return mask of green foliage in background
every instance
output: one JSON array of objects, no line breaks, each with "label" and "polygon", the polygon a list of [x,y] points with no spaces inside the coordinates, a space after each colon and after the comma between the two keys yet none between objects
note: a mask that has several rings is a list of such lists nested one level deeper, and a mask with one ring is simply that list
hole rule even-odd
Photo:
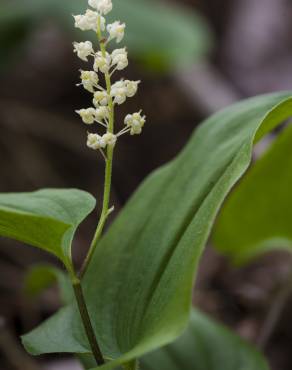
[{"label": "green foliage in background", "polygon": [[26,296],[31,299],[37,298],[44,290],[52,285],[57,282],[59,287],[60,295],[61,300],[64,305],[70,303],[74,298],[71,284],[69,279],[65,272],[51,265],[47,264],[38,264],[31,267],[27,273],[25,277],[23,287],[23,291]]},{"label": "green foliage in background", "polygon": [[90,212],[94,209],[96,201],[91,195],[83,191],[75,189],[47,189],[29,193],[12,193],[0,194],[0,235],[11,238],[42,249],[53,254],[59,258],[70,271],[71,268],[71,245],[74,234],[79,225]]},{"label": "green foliage in background", "polygon": [[172,344],[162,348],[144,357],[141,362],[141,370],[240,370],[268,370],[269,368],[262,356],[249,345],[240,338],[231,332],[225,327],[210,319],[205,315],[196,310],[192,310],[188,328],[180,338]]},{"label": "green foliage in background", "polygon": [[292,215],[292,158],[291,154],[292,132],[291,124],[278,136],[276,140],[267,151],[252,167],[229,197],[218,219],[213,238],[214,243],[219,251],[231,257],[234,263],[245,263],[263,253],[277,249],[283,249],[292,250],[292,229],[291,225]]},{"label": "green foliage in background", "polygon": [[[125,38],[125,42],[132,56],[155,69],[169,69],[190,64],[207,53],[211,45],[211,34],[205,20],[193,10],[176,5],[150,0],[116,0],[110,20],[119,19],[127,24],[127,34]],[[32,30],[48,21],[53,21],[69,33],[72,33],[73,18],[69,18],[68,14],[79,14],[84,12],[87,4],[86,0],[72,0],[68,1],[52,0],[2,0],[0,4],[0,46],[2,58],[15,51],[14,47],[19,47]],[[97,41],[93,37],[92,41]]]},{"label": "green foliage in background", "polygon": [[[284,120],[292,115],[292,102],[291,93],[284,92],[253,98],[234,105],[220,112],[204,122],[196,131],[183,151],[172,162],[150,175],[137,191],[97,246],[96,252],[82,283],[93,325],[96,335],[106,358],[115,360],[101,367],[101,369],[112,369],[118,366],[172,341],[183,332],[188,322],[191,308],[191,297],[194,278],[199,260],[217,213],[225,198],[231,189],[249,167],[251,161],[253,144]],[[90,348],[75,305],[71,304],[61,310],[38,328],[23,338],[23,343],[32,354],[59,352],[90,353]]]}]

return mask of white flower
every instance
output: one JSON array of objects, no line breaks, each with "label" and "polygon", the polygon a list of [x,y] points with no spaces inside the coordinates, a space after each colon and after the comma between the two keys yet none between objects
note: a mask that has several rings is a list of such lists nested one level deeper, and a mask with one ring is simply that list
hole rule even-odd
[{"label": "white flower", "polygon": [[85,109],[77,110],[76,113],[79,114],[82,119],[82,121],[86,124],[93,124],[95,120],[95,113],[96,113],[94,108],[89,108]]},{"label": "white flower", "polygon": [[126,93],[127,97],[132,97],[137,93],[138,87],[138,86],[141,81],[133,81],[127,80],[123,83],[125,83]]},{"label": "white flower", "polygon": [[109,111],[108,107],[104,106],[101,106],[95,110],[95,116],[97,121],[103,121],[104,119],[109,117]]},{"label": "white flower", "polygon": [[126,100],[127,96],[126,93],[126,89],[125,82],[122,80],[121,80],[112,85],[111,92],[111,96],[116,104],[123,104]]},{"label": "white flower", "polygon": [[112,1],[110,0],[88,0],[88,5],[95,9],[100,13],[102,14],[106,14],[110,12],[112,9]]},{"label": "white flower", "polygon": [[74,47],[74,52],[78,54],[76,55],[81,59],[85,61],[88,61],[88,56],[92,54],[94,52],[92,43],[89,41],[84,41],[86,42],[81,42],[79,43],[75,42],[73,43]]},{"label": "white flower", "polygon": [[111,133],[108,132],[102,136],[95,134],[89,133],[87,139],[87,146],[92,149],[96,150],[105,148],[108,144],[108,146],[113,146],[115,145],[117,140],[117,136]]},{"label": "white flower", "polygon": [[102,73],[106,73],[109,71],[111,64],[111,56],[106,51],[106,55],[105,58],[102,54],[102,52],[97,52],[95,56],[94,66],[93,67],[96,72],[101,71]]},{"label": "white flower", "polygon": [[125,23],[121,23],[118,21],[115,22],[107,26],[107,30],[110,36],[110,40],[112,39],[116,39],[116,43],[120,43],[124,37],[125,27]]},{"label": "white flower", "polygon": [[94,93],[94,87],[96,87],[98,83],[99,79],[97,73],[96,73],[93,71],[85,71],[81,70],[81,83],[86,90],[92,93]]},{"label": "white flower", "polygon": [[100,149],[105,148],[107,144],[106,143],[105,141],[100,135],[96,134],[89,133],[87,139],[87,146],[92,149],[96,150]]},{"label": "white flower", "polygon": [[130,128],[130,133],[131,135],[140,134],[142,131],[142,129],[146,121],[146,117],[145,116],[141,116],[141,112],[137,112],[133,114],[128,114],[125,118],[124,122],[126,126]]},{"label": "white flower", "polygon": [[105,18],[103,17],[97,12],[87,9],[85,14],[83,15],[79,15],[73,16],[75,20],[75,27],[81,29],[82,31],[91,30],[97,32],[98,26],[98,22],[100,22],[100,27],[103,32],[105,29]]},{"label": "white flower", "polygon": [[106,145],[113,146],[115,145],[117,140],[117,136],[109,132],[108,132],[102,136],[103,139],[106,143]]},{"label": "white flower", "polygon": [[107,106],[109,98],[107,92],[103,91],[98,91],[94,93],[93,103],[96,107],[103,106]]},{"label": "white flower", "polygon": [[75,15],[77,16],[73,16],[75,20],[75,27],[78,28],[79,28],[84,31],[87,30],[89,30],[91,27],[92,26],[88,24],[88,19],[84,16],[86,15]]},{"label": "white flower", "polygon": [[116,65],[116,69],[118,70],[122,70],[128,66],[128,58],[126,48],[122,48],[120,49],[116,49],[112,52],[111,56],[112,60],[112,65]]},{"label": "white flower", "polygon": [[97,108],[96,109],[91,107],[86,109],[77,110],[76,113],[79,114],[82,119],[84,123],[88,124],[92,124],[96,121],[100,122],[101,121],[102,121],[109,116],[109,112],[108,107],[104,106],[101,106]]},{"label": "white flower", "polygon": [[119,105],[124,103],[125,102],[127,97],[132,97],[136,94],[140,81],[137,81],[121,80],[112,85],[111,92],[111,96],[114,100],[114,103],[119,104]]}]

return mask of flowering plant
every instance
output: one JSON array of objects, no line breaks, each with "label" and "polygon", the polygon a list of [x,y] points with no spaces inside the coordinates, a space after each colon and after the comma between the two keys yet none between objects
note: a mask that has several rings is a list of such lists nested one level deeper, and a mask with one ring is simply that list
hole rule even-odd
[{"label": "flowering plant", "polygon": [[[88,0],[89,7],[84,14],[74,16],[76,27],[84,31],[95,31],[99,50],[89,41],[74,43],[74,51],[81,60],[87,62],[93,58],[92,70],[81,70],[81,84],[92,96],[92,106],[75,111],[92,131],[87,134],[87,146],[103,156],[105,163],[105,173],[102,211],[86,257],[79,273],[73,264],[71,248],[76,229],[86,216],[94,210],[96,201],[89,193],[76,189],[46,189],[30,193],[0,194],[0,235],[18,240],[47,251],[56,256],[66,268],[66,273],[54,268],[47,270],[59,283],[64,304],[62,309],[30,333],[21,338],[25,347],[32,355],[63,352],[77,354],[86,369],[113,369],[121,366],[129,370],[139,368],[138,359],[150,352],[172,342],[189,327],[183,336],[173,344],[141,360],[142,369],[173,370],[177,369],[234,370],[234,365],[251,370],[267,370],[266,362],[256,351],[228,331],[191,308],[191,297],[195,275],[200,258],[219,209],[230,190],[245,172],[251,161],[253,144],[269,131],[291,115],[292,98],[289,91],[253,98],[230,107],[206,120],[191,138],[189,143],[175,159],[148,177],[136,192],[106,233],[102,232],[108,217],[114,209],[110,204],[112,168],[115,147],[123,134],[137,135],[141,133],[145,123],[145,116],[139,111],[125,116],[122,129],[115,120],[115,108],[136,94],[140,81],[121,80],[111,83],[114,73],[125,69],[129,63],[126,48],[107,50],[111,42],[122,42],[126,25],[118,21],[106,25],[105,17],[113,8],[112,0]],[[231,355],[223,361],[219,355],[231,350]]]},{"label": "flowering plant", "polygon": [[[114,148],[119,137],[129,132],[131,135],[140,134],[145,123],[145,116],[142,116],[141,111],[127,115],[124,120],[125,127],[116,133],[114,131],[115,127],[114,116],[116,105],[121,105],[129,98],[133,97],[137,92],[140,81],[132,81],[122,79],[112,84],[111,78],[116,71],[124,70],[128,65],[128,56],[126,48],[114,49],[110,54],[107,50],[108,44],[112,41],[119,43],[123,40],[126,25],[119,21],[106,25],[105,15],[112,11],[112,0],[89,0],[88,3],[94,10],[88,8],[84,14],[74,16],[75,22],[75,26],[83,31],[94,31],[96,34],[100,50],[95,51],[91,42],[87,41],[78,43],[74,41],[74,51],[80,59],[87,62],[89,57],[93,57],[93,70],[87,71],[81,70],[81,85],[93,95],[92,103],[94,107],[82,109],[76,111],[80,116],[86,125],[92,125],[95,123],[107,131],[102,136],[97,133],[88,133],[87,140],[87,146],[94,150],[99,150],[103,156],[106,164],[103,202],[103,206],[99,223],[98,223],[94,237],[80,274],[82,276],[86,269],[91,259],[102,232],[107,217],[113,211],[114,207],[109,208],[112,166]],[[105,87],[101,87],[99,72],[102,76],[105,83]]]}]

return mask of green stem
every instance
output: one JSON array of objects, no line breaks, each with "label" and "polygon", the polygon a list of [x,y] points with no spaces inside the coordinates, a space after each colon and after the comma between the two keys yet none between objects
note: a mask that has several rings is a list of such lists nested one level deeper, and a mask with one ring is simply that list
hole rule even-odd
[{"label": "green stem", "polygon": [[81,284],[79,279],[75,278],[72,282],[73,288],[78,306],[80,314],[86,333],[92,352],[98,366],[104,364],[105,362],[97,341],[91,322],[91,321],[86,304]]},{"label": "green stem", "polygon": [[113,152],[113,148],[109,147],[107,151],[107,157],[105,171],[104,193],[103,198],[103,205],[100,218],[93,238],[87,255],[84,261],[78,276],[81,278],[83,277],[92,258],[99,239],[101,237],[107,218],[110,213],[109,206],[111,187],[112,166]]},{"label": "green stem", "polygon": [[[107,149],[107,153],[105,169],[105,174],[103,198],[103,203],[100,218],[93,238],[89,250],[77,278],[73,268],[68,269],[71,279],[75,296],[85,331],[94,357],[98,366],[104,364],[105,362],[94,332],[83,292],[80,279],[83,277],[92,258],[98,242],[102,234],[107,218],[111,211],[109,207],[111,189],[112,167],[114,147],[108,145]],[[108,108],[109,106],[109,121],[107,131],[113,134],[114,132],[114,105],[113,100],[110,94],[111,92],[111,84],[110,75],[108,71],[105,75],[106,88],[109,99]],[[104,40],[102,38],[100,23],[100,17],[98,21],[97,33],[98,39],[100,43],[100,47],[103,57],[106,57],[106,49]]]},{"label": "green stem", "polygon": [[[101,236],[107,219],[110,213],[109,206],[111,189],[112,167],[114,148],[108,145],[107,150],[107,156],[105,168],[105,176],[103,198],[103,204],[101,213],[99,221],[93,238],[87,255],[84,261],[80,271],[79,276],[81,278],[83,277],[92,258],[98,242]],[[109,73],[105,73],[106,90],[109,97],[109,101],[108,105],[109,109],[109,117],[108,132],[114,134],[114,105],[112,97],[110,96],[111,90],[111,82]],[[97,35],[100,43],[100,47],[103,57],[106,57],[106,49],[104,41],[102,38],[100,27],[100,21],[98,25]]]}]

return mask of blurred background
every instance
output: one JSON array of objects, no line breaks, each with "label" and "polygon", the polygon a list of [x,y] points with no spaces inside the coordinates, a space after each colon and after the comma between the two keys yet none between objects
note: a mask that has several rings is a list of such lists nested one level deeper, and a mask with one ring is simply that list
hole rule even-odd
[{"label": "blurred background", "polygon": [[[119,143],[114,164],[113,199],[117,210],[124,205],[129,196],[150,171],[171,159],[185,144],[193,130],[205,117],[236,101],[253,95],[292,88],[292,2],[288,0],[115,0],[112,18],[127,22],[127,36],[125,40],[131,60],[130,66],[120,77],[143,80],[139,94],[117,110],[117,120],[121,121],[125,115],[143,108],[147,116],[147,123],[143,135],[134,138],[125,136]],[[71,14],[78,14],[86,8],[86,0],[0,0],[0,144],[1,192],[30,191],[45,187],[76,187],[89,191],[100,199],[103,177],[103,159],[85,147],[86,129],[74,111],[89,106],[90,95],[78,87],[79,69],[84,67],[72,52],[72,41],[80,41],[89,35],[74,29]],[[246,268],[236,269],[209,247],[204,256],[194,296],[195,304],[236,330],[239,334],[263,348],[269,359],[273,370],[292,370],[291,342],[292,338],[292,325],[289,316],[292,304],[288,294],[281,296],[283,302],[271,328],[266,328],[266,319],[273,309],[275,297],[290,275],[291,261],[284,252],[278,252],[261,258]],[[79,365],[67,357],[31,359],[24,353],[19,343],[18,335],[30,330],[59,307],[60,303],[57,290],[53,287],[37,298],[24,290],[25,275],[29,267],[40,262],[57,263],[45,254],[29,247],[23,248],[15,242],[0,239],[0,368],[4,370],[77,370]],[[82,260],[95,225],[96,215],[92,215],[78,231],[74,254],[77,265]]]}]

